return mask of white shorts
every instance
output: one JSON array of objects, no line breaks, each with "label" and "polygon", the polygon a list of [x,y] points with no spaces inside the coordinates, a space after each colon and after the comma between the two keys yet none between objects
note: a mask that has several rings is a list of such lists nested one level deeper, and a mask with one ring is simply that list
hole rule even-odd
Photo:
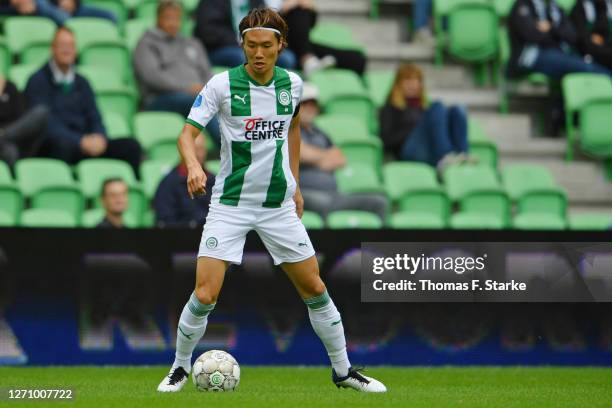
[{"label": "white shorts", "polygon": [[289,205],[278,208],[247,208],[235,207],[222,204],[212,204],[210,208],[204,227],[199,249],[198,257],[204,256],[222,260],[237,264],[242,264],[243,250],[247,233],[252,230],[256,231],[273,259],[275,265],[298,262],[310,258],[315,252],[305,228],[297,215],[294,205]]}]

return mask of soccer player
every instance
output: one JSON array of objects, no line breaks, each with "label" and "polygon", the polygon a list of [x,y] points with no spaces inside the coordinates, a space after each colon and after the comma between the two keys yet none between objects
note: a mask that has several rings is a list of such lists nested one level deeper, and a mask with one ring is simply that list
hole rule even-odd
[{"label": "soccer player", "polygon": [[206,176],[195,155],[194,140],[212,117],[218,113],[222,137],[220,170],[213,188],[210,209],[203,231],[198,255],[195,289],[182,312],[178,326],[175,360],[168,374],[157,387],[160,392],[177,392],[183,387],[191,370],[192,352],[205,331],[209,314],[214,309],[229,263],[241,264],[246,234],[252,229],[257,232],[276,264],[281,266],[306,304],[311,324],[327,350],[332,366],[332,379],[337,386],[365,392],[386,392],[386,387],[380,382],[362,374],[351,366],[347,354],[342,320],[319,275],[318,263],[309,237],[300,219],[303,211],[303,200],[299,187],[299,155],[300,143],[299,104],[302,91],[302,81],[297,75],[275,66],[279,53],[286,47],[287,25],[279,14],[270,9],[254,9],[238,24],[247,63],[214,76],[196,98],[178,142],[179,149],[188,170],[187,186],[190,197],[205,193]]}]

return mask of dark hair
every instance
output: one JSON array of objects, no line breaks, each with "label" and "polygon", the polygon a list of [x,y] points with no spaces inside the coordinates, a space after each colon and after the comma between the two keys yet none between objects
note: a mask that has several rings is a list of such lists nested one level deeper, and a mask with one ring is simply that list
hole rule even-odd
[{"label": "dark hair", "polygon": [[105,195],[107,186],[112,183],[119,182],[126,184],[124,180],[122,178],[118,177],[112,177],[105,179],[102,185],[100,193],[100,197],[104,197]]},{"label": "dark hair", "polygon": [[176,8],[182,10],[182,5],[179,1],[175,0],[160,0],[157,7],[156,16],[159,17],[162,13],[164,11],[168,8]]},{"label": "dark hair", "polygon": [[275,34],[277,38],[282,45],[284,50],[288,45],[287,40],[288,32],[288,28],[287,24],[281,15],[271,8],[256,8],[249,11],[249,13],[240,22],[239,27],[240,37],[243,38],[242,32],[246,29],[258,27],[265,27],[275,29],[279,31],[281,35]]}]

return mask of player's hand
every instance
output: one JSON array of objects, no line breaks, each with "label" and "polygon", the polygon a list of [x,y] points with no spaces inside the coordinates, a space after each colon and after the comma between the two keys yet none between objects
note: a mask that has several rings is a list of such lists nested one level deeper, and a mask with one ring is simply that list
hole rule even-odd
[{"label": "player's hand", "polygon": [[205,195],[206,191],[205,187],[207,179],[206,175],[203,170],[200,166],[195,166],[188,169],[187,184],[188,189],[188,193],[191,199],[198,195]]},{"label": "player's hand", "polygon": [[299,218],[301,219],[303,214],[304,208],[304,201],[301,192],[301,190],[297,187],[293,198],[296,206],[296,212]]},{"label": "player's hand", "polygon": [[594,33],[592,34],[591,35],[591,39],[593,43],[599,46],[603,46],[605,41],[603,37],[601,35]]}]

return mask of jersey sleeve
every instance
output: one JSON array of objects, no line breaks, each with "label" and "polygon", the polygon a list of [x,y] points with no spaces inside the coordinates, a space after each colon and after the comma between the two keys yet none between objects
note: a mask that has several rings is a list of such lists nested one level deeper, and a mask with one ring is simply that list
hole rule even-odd
[{"label": "jersey sleeve", "polygon": [[207,83],[196,97],[192,106],[186,122],[202,130],[219,111],[220,102],[217,89],[218,87],[219,80],[218,76],[215,76]]}]

